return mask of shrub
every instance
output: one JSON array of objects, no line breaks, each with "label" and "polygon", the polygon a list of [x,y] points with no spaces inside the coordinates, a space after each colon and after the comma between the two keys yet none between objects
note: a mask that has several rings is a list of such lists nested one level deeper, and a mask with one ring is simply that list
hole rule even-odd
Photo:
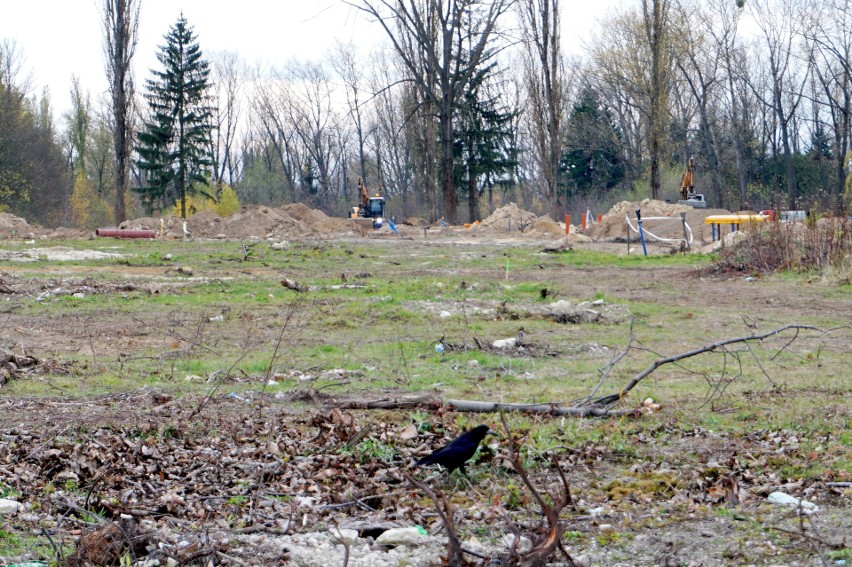
[{"label": "shrub", "polygon": [[852,260],[852,220],[838,218],[825,217],[802,223],[794,222],[790,223],[774,222],[762,226],[752,225],[745,229],[747,235],[732,246],[722,250],[713,270],[720,272],[730,271],[754,273],[769,273],[781,270],[806,271],[813,270],[824,272],[829,270],[842,273],[849,269],[849,265]]}]

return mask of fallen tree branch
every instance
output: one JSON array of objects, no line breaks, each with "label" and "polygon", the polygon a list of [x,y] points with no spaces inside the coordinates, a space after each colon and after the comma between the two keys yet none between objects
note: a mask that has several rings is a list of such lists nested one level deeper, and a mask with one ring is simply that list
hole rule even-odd
[{"label": "fallen tree branch", "polygon": [[[795,332],[794,336],[784,344],[780,350],[786,350],[802,330],[816,331],[824,334],[828,332],[813,326],[794,324],[789,324],[764,333],[726,339],[671,356],[662,356],[637,375],[619,392],[595,399],[591,399],[601,387],[615,365],[619,362],[633,349],[632,323],[630,341],[623,351],[613,356],[605,369],[601,371],[601,378],[589,395],[572,402],[510,403],[470,400],[446,399],[436,394],[429,394],[406,397],[385,398],[377,400],[350,400],[327,403],[341,409],[420,409],[434,411],[439,410],[478,413],[516,412],[571,417],[610,417],[639,416],[642,412],[640,408],[612,409],[613,405],[622,399],[645,378],[662,366],[678,362],[701,354],[720,351],[739,359],[738,354],[729,349],[729,345],[744,344],[747,352],[757,359],[750,343],[764,340],[791,330]],[[707,401],[718,398],[736,377],[728,378],[724,372],[722,378],[715,382],[707,377],[712,390]],[[777,385],[758,361],[758,366],[773,386]]]},{"label": "fallen tree branch", "polygon": [[435,489],[433,489],[423,482],[417,480],[405,472],[403,476],[411,485],[427,494],[432,499],[439,517],[446,529],[448,538],[447,547],[447,555],[445,564],[451,567],[456,567],[464,565],[464,560],[462,546],[455,529],[454,516],[454,512],[450,503],[443,494]]},{"label": "fallen tree branch", "polygon": [[494,413],[505,411],[576,417],[637,416],[641,414],[640,409],[628,409],[616,410],[591,406],[584,407],[563,405],[557,402],[531,404],[517,403],[505,403],[482,401],[450,399],[445,399],[438,395],[430,394],[418,396],[394,398],[385,398],[377,400],[349,400],[338,402],[330,402],[331,405],[340,409],[422,409],[436,411],[440,409],[454,411],[477,413]]},{"label": "fallen tree branch", "polygon": [[[573,502],[568,481],[555,458],[551,461],[557,469],[562,483],[562,493],[558,499],[550,495],[551,505],[546,501],[532,483],[522,462],[519,445],[508,425],[504,413],[500,411],[500,418],[508,440],[509,456],[509,461],[515,471],[521,478],[522,482],[539,506],[548,524],[546,535],[537,542],[532,549],[517,558],[517,564],[522,567],[541,567],[545,565],[549,557],[559,548],[563,553],[569,565],[574,566],[575,562],[561,545],[562,529],[559,523],[559,516],[564,507]],[[510,561],[514,562],[514,558],[510,556]]]},{"label": "fallen tree branch", "polygon": [[806,330],[816,331],[820,333],[826,333],[821,329],[810,325],[788,324],[765,333],[725,339],[682,353],[657,359],[649,366],[637,375],[623,388],[618,392],[586,403],[598,407],[608,407],[625,397],[636,385],[660,367],[666,364],[673,363],[702,354],[723,349],[729,345],[763,340],[780,334],[786,331],[795,330],[795,335],[784,346],[781,350],[786,349],[795,339],[798,335],[799,331]]}]

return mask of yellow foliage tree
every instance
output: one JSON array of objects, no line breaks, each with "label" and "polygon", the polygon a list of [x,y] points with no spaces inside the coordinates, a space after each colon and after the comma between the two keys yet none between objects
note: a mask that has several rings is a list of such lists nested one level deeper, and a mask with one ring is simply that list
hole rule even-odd
[{"label": "yellow foliage tree", "polygon": [[226,217],[238,211],[240,207],[240,202],[233,188],[226,184],[222,186],[219,197],[219,201],[216,210],[217,214],[221,217]]},{"label": "yellow foliage tree", "polygon": [[[222,217],[228,216],[239,210],[240,206],[239,200],[233,188],[225,184],[220,188],[218,202],[207,196],[216,193],[210,186],[203,192],[199,192],[186,197],[186,210],[188,217],[204,211],[211,211]],[[175,216],[180,216],[180,204],[178,201],[175,205],[174,211]]]},{"label": "yellow foliage tree", "polygon": [[73,190],[70,198],[70,202],[73,224],[79,228],[93,229],[104,226],[109,226],[112,222],[112,215],[111,208],[104,198],[91,185],[83,172],[79,172],[75,180]]},{"label": "yellow foliage tree", "polygon": [[[203,194],[199,193],[198,194],[188,195],[186,197],[186,213],[188,217],[204,211],[211,211],[216,212],[216,201]],[[179,200],[175,205],[174,211],[174,215],[179,217],[181,214],[181,205]]]}]

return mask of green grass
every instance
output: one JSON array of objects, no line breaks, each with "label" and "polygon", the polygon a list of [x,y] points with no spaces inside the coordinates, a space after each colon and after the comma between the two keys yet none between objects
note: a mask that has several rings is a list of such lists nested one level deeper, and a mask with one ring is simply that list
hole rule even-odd
[{"label": "green grass", "polygon": [[[556,255],[541,254],[527,246],[399,246],[362,242],[321,242],[297,244],[278,252],[262,242],[252,245],[248,257],[239,243],[114,240],[90,240],[52,243],[80,249],[127,253],[123,259],[21,265],[20,275],[48,286],[61,270],[79,266],[95,284],[134,282],[164,289],[162,293],[129,292],[53,298],[38,302],[34,296],[0,304],[0,312],[43,320],[91,334],[94,352],[55,353],[73,364],[72,375],[14,382],[3,389],[10,394],[88,394],[152,385],[183,391],[210,387],[184,383],[184,376],[231,372],[247,384],[261,385],[279,339],[282,345],[272,365],[274,371],[317,372],[335,367],[365,371],[365,378],[329,387],[340,392],[389,387],[413,391],[438,387],[444,394],[534,402],[572,399],[587,392],[610,357],[629,340],[628,325],[558,325],[546,320],[494,317],[500,305],[522,310],[563,298],[572,303],[601,299],[609,304],[625,306],[635,318],[633,333],[649,351],[635,351],[613,371],[609,384],[623,383],[654,360],[654,353],[670,354],[733,335],[727,326],[741,321],[736,313],[719,313],[711,301],[684,307],[653,299],[628,300],[603,286],[586,293],[574,288],[571,269],[605,268],[642,272],[659,268],[703,268],[712,261],[712,257],[689,255],[630,256],[579,249]],[[687,370],[664,366],[633,392],[632,399],[670,399],[693,406],[707,390],[702,375],[717,368],[721,358],[708,356],[686,362]],[[806,388],[818,381],[842,390],[840,353],[824,348],[820,351],[821,375],[811,380],[814,359],[784,354],[771,373],[788,388]],[[817,401],[788,399],[789,412],[773,407],[761,413],[736,398],[740,392],[768,387],[760,369],[746,359],[746,376],[731,387],[726,400],[744,416],[739,423],[768,420],[780,423],[797,410],[808,414]],[[511,356],[485,351],[434,353],[434,343],[440,339],[459,345],[514,336],[522,326],[532,344],[556,356]],[[107,347],[105,339],[125,336],[141,344],[119,365],[115,346]],[[661,298],[682,293],[682,282],[663,279],[652,282]],[[283,276],[318,289],[300,295],[280,286]],[[802,285],[802,274],[766,279],[779,288]],[[837,326],[837,314],[827,310],[808,323]],[[843,298],[843,291],[827,286],[821,293],[827,300]],[[192,278],[175,273],[175,267],[191,266]],[[357,288],[332,288],[343,283],[364,285]],[[447,307],[453,312],[449,319],[438,316]],[[9,242],[7,248],[22,249],[28,246]],[[540,293],[544,287],[552,293],[544,300]],[[106,337],[100,327],[110,325]]]},{"label": "green grass", "polygon": [[[538,475],[550,471],[550,455],[578,462],[578,470],[593,471],[595,481],[575,488],[591,509],[612,495],[669,498],[669,479],[631,468],[638,464],[668,462],[678,470],[703,470],[710,458],[726,463],[731,447],[744,448],[737,455],[753,474],[812,481],[852,474],[852,442],[844,400],[848,395],[848,314],[832,307],[848,300],[848,287],[829,286],[801,273],[760,277],[760,282],[780,304],[720,307],[710,296],[682,302],[698,270],[709,265],[712,257],[675,255],[625,256],[580,249],[548,256],[529,246],[398,245],[378,241],[304,243],[276,252],[260,241],[246,258],[238,242],[91,241],[63,243],[70,247],[126,253],[125,259],[16,265],[15,277],[28,279],[33,290],[89,278],[96,286],[129,282],[161,289],[161,293],[107,291],[93,296],[36,299],[15,295],[0,303],[0,326],[11,341],[30,329],[45,329],[56,342],[20,340],[34,356],[62,363],[69,373],[28,374],[3,385],[1,396],[91,396],[150,387],[193,401],[213,390],[256,400],[260,392],[285,396],[313,389],[336,396],[368,399],[432,391],[447,398],[515,402],[569,402],[587,395],[600,379],[600,371],[631,339],[630,323],[565,325],[519,314],[560,299],[575,303],[598,300],[626,308],[633,316],[633,350],[614,367],[598,395],[612,394],[656,359],[751,331],[743,326],[742,313],[758,319],[763,331],[792,321],[837,329],[832,336],[803,335],[792,345],[784,337],[728,352],[708,354],[658,368],[629,394],[623,405],[633,408],[649,397],[662,404],[662,411],[638,418],[582,419],[508,413],[509,428],[523,437],[523,462]],[[420,431],[458,431],[486,423],[502,433],[499,415],[400,411],[356,414],[357,422],[380,421],[390,433],[411,423]],[[513,473],[496,461],[468,466],[476,490],[512,509],[535,506]],[[391,434],[369,438],[344,450],[351,462],[397,463],[402,443]],[[566,541],[578,545],[606,545],[616,557],[628,531],[609,534],[567,532]],[[493,340],[515,336],[523,327],[530,350],[507,353],[488,349]],[[719,400],[701,405],[723,366],[733,380]],[[467,480],[455,473],[440,486],[461,488],[456,506],[468,505]],[[31,552],[34,542],[15,532],[5,533],[13,550]],[[796,436],[798,444],[777,454],[769,438],[777,432],[784,440]],[[279,284],[285,276],[317,289],[297,294]],[[741,282],[718,279],[719,294],[736,293]],[[355,372],[338,381],[322,374],[337,368]],[[441,338],[448,345],[470,348],[437,353],[434,347]],[[138,436],[178,435],[169,425]],[[192,267],[192,277],[174,272],[179,265]],[[16,496],[10,486],[0,483],[0,495]],[[314,404],[285,403],[316,413]],[[240,509],[246,501],[236,496],[227,504]],[[277,375],[275,385],[265,384],[268,371]],[[607,279],[628,274],[617,286]],[[187,375],[201,376],[201,382],[186,382]],[[225,382],[206,382],[213,375]]]}]

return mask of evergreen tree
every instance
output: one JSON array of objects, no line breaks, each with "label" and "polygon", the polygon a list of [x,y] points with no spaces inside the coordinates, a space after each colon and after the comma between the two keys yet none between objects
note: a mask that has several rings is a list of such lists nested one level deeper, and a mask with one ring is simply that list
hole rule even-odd
[{"label": "evergreen tree", "polygon": [[620,183],[625,177],[624,165],[620,156],[622,137],[611,115],[601,104],[598,94],[588,87],[583,89],[572,109],[567,126],[566,144],[560,164],[561,177],[569,193],[588,194],[593,191],[611,189]]},{"label": "evergreen tree", "polygon": [[517,166],[517,150],[512,145],[511,122],[515,116],[513,112],[501,110],[497,96],[489,95],[485,82],[495,73],[492,65],[477,72],[461,100],[456,116],[454,127],[454,184],[462,191],[467,193],[470,222],[479,218],[478,199],[483,187],[492,186],[506,177]]},{"label": "evergreen tree", "polygon": [[212,198],[205,190],[208,172],[213,164],[213,157],[210,153],[213,111],[208,104],[208,92],[209,63],[204,59],[192,29],[182,15],[165,37],[166,43],[157,55],[164,70],[152,71],[154,78],[146,81],[149,117],[139,135],[137,150],[139,157],[136,163],[142,173],[145,185],[137,189],[143,203],[149,211],[155,208],[163,209],[179,202],[181,217],[186,218],[186,197],[200,192]]}]

